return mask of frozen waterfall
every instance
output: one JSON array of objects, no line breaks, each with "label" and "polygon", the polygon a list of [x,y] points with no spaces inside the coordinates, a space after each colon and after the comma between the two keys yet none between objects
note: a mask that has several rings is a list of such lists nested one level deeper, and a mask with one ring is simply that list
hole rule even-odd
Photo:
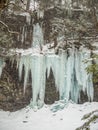
[{"label": "frozen waterfall", "polygon": [[20,60],[18,60],[19,74],[20,80],[21,78],[23,65],[24,67],[25,74],[24,77],[24,91],[27,85],[30,71],[31,71],[32,83],[32,100],[30,105],[33,107],[38,106],[38,108],[42,107],[44,103],[45,89],[46,77],[48,78],[50,74],[50,70],[52,69],[55,81],[55,86],[59,92],[59,98],[60,100],[64,100],[66,99],[67,101],[71,100],[77,103],[79,103],[78,102],[80,98],[80,93],[82,90],[85,94],[86,91],[89,100],[92,101],[93,99],[93,93],[94,95],[93,89],[92,76],[91,74],[87,74],[86,70],[85,70],[88,65],[91,64],[91,61],[85,64],[83,61],[86,59],[90,58],[90,51],[84,48],[80,47],[79,51],[78,48],[77,50],[74,46],[72,47],[65,51],[66,50],[59,50],[59,54],[57,55],[53,53],[39,54],[41,53],[36,54],[32,54],[26,55],[21,56]]},{"label": "frozen waterfall", "polygon": [[[44,102],[45,93],[46,79],[49,78],[50,72],[52,70],[55,82],[55,86],[57,90],[59,93],[59,97],[60,101],[63,100],[67,102],[71,100],[77,103],[80,99],[80,94],[82,90],[85,93],[87,93],[88,99],[89,101],[93,101],[93,94],[94,94],[92,78],[92,74],[88,74],[86,71],[87,66],[91,64],[92,64],[90,60],[86,63],[84,62],[85,60],[90,58],[91,54],[90,50],[87,49],[82,46],[78,49],[72,43],[71,47],[66,49],[67,50],[59,49],[58,55],[55,54],[54,50],[52,51],[49,50],[48,51],[47,45],[43,45],[44,41],[42,27],[37,23],[38,24],[34,24],[32,42],[33,40],[32,46],[30,49],[17,51],[18,54],[19,52],[19,56],[20,57],[16,56],[17,65],[19,73],[19,80],[21,80],[23,75],[23,69],[24,71],[24,94],[28,85],[30,73],[31,73],[31,78],[32,84],[31,82],[32,90],[32,97],[31,102],[30,104],[32,108],[38,107],[39,108],[43,106]],[[0,77],[4,66],[4,61],[1,57],[0,60]],[[47,48],[45,51],[43,48]]]}]

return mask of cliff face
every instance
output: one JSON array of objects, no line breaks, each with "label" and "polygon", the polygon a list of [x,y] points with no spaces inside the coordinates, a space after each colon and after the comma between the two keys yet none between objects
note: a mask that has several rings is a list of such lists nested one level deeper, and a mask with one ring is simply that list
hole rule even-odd
[{"label": "cliff face", "polygon": [[[3,22],[7,24],[11,31],[12,30],[16,32],[18,32],[18,35],[17,33],[13,34],[12,35],[13,41],[12,39],[13,45],[12,43],[12,48],[26,48],[30,47],[30,46],[32,42],[33,29],[32,18],[30,18],[30,16],[20,15],[11,14],[7,15],[8,14],[2,14],[1,19]],[[28,16],[29,18],[28,19],[30,20],[30,24],[28,23],[27,18]],[[29,15],[28,13],[27,15]]]}]

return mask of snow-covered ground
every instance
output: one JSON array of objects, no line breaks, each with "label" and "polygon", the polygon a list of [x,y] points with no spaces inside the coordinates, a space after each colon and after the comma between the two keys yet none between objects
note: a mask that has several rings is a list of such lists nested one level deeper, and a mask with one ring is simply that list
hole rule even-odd
[{"label": "snow-covered ground", "polygon": [[[27,107],[18,111],[14,112],[6,112],[2,110],[0,112],[0,130],[75,130],[75,129],[83,124],[84,124],[85,121],[81,120],[83,116],[84,115],[97,109],[98,109],[98,102],[91,102],[93,103],[86,102],[88,103],[80,104],[82,105],[69,103],[69,105],[62,110],[54,113],[50,110],[51,106],[47,105],[43,105],[45,106],[41,109],[34,112],[34,110],[29,107]],[[90,126],[91,129],[89,130],[98,130],[98,123],[95,123]]]}]

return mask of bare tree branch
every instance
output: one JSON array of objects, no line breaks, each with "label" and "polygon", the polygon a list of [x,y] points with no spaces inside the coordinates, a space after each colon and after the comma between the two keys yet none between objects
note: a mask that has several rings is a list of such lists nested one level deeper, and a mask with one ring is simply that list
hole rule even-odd
[{"label": "bare tree branch", "polygon": [[7,24],[6,24],[2,21],[0,21],[0,23],[6,27],[8,32],[12,34],[17,34],[18,36],[19,32],[9,30],[9,28]]}]

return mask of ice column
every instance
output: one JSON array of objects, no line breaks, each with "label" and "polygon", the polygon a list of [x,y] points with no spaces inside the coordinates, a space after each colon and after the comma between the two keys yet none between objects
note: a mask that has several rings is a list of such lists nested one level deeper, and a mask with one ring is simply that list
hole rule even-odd
[{"label": "ice column", "polygon": [[32,80],[32,93],[33,93],[31,105],[32,105],[33,108],[35,106],[42,107],[44,103],[45,87],[46,78],[46,74],[45,71],[46,73],[45,59],[44,55],[34,55],[32,58],[31,63],[31,67],[30,65],[31,70]]},{"label": "ice column", "polygon": [[85,69],[86,68],[93,63],[90,62],[92,61],[88,61],[87,63],[84,63],[86,59],[87,60],[90,59],[91,55],[90,50],[88,50],[84,48],[83,47],[80,51],[81,53],[80,58],[81,56],[81,75],[82,85],[83,83],[82,89],[84,92],[87,91],[87,93],[89,100],[91,100],[92,102],[94,93],[93,87],[92,74],[88,73],[87,72]]},{"label": "ice column", "polygon": [[37,23],[34,25],[33,32],[33,38],[32,47],[40,47],[38,48],[42,47],[43,43],[44,45],[43,32],[41,26],[40,27],[39,23]]},{"label": "ice column", "polygon": [[31,70],[32,84],[32,97],[31,104],[29,104],[33,107],[37,106],[40,107],[44,104],[44,97],[45,89],[46,71],[45,60],[45,56],[40,54],[36,55],[25,55],[21,57],[18,66],[19,64],[19,78],[21,79],[23,67],[24,67],[24,92],[25,92],[28,81],[29,75]]}]

